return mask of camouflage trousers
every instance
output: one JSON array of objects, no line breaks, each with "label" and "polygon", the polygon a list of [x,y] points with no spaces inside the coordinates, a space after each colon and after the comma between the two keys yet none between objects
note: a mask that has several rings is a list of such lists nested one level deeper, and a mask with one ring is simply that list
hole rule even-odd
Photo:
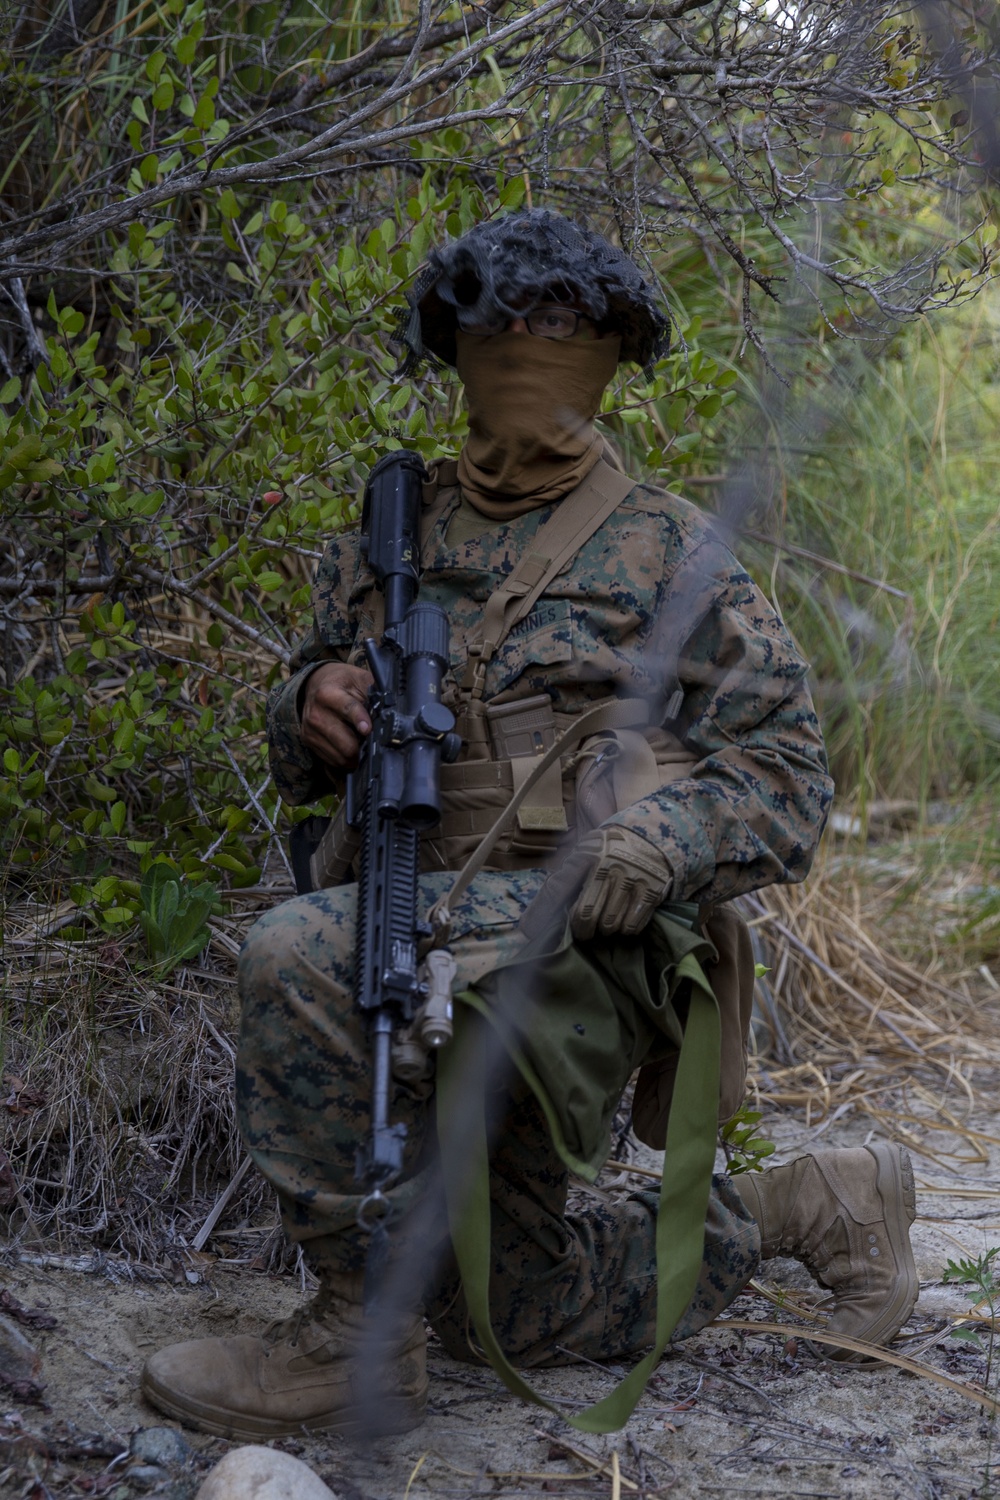
[{"label": "camouflage trousers", "polygon": [[[361,1200],[354,1178],[356,1152],[368,1128],[371,1078],[365,1024],[352,1003],[355,887],[349,885],[293,899],[269,912],[250,932],[240,960],[242,1022],[237,1067],[237,1098],[241,1130],[250,1155],[277,1192],[286,1228],[320,1270],[357,1271],[364,1266],[368,1240],[355,1221]],[[582,1206],[567,1211],[569,1178],[533,1096],[521,1085],[507,1078],[491,1101],[490,1191],[492,1206],[490,1301],[494,1328],[509,1357],[526,1367],[567,1363],[576,1355],[598,1360],[636,1353],[654,1342],[656,1296],[656,1192],[637,1192],[622,1200],[581,1193]],[[442,1214],[422,1212],[434,1183],[433,1086],[413,1090],[398,1085],[391,1119],[408,1127],[404,1178],[392,1189],[394,1254],[421,1271],[415,1292],[448,1352],[458,1359],[478,1358],[470,1343],[467,1313]],[[451,948],[458,965],[457,990],[475,984],[522,945],[516,921],[544,878],[540,871],[482,872],[453,911]],[[759,1233],[727,1176],[715,1177],[707,1216],[701,1275],[676,1336],[689,1336],[723,1310],[753,1274],[759,1257]],[[426,910],[448,886],[452,876],[422,875],[419,889]]]}]

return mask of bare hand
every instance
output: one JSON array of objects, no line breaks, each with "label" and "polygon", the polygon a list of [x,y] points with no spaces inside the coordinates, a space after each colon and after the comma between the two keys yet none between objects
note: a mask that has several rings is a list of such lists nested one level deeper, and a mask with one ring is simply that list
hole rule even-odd
[{"label": "bare hand", "polygon": [[373,679],[366,668],[337,663],[325,663],[310,674],[305,685],[301,715],[301,735],[304,745],[336,772],[345,772],[357,768],[361,741],[372,731],[366,697]]}]

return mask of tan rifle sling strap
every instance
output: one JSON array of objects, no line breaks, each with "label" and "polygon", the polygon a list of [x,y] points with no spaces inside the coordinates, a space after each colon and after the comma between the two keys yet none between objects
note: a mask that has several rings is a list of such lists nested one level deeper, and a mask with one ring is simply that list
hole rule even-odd
[{"label": "tan rifle sling strap", "polygon": [[[486,670],[496,651],[516,625],[528,615],[546,587],[572,559],[636,485],[635,479],[615,469],[602,457],[577,488],[559,502],[550,518],[539,528],[532,547],[488,599],[479,630],[468,643],[469,657],[461,685],[462,697],[481,701]],[[425,542],[450,501],[450,490],[457,484],[457,460],[444,459],[433,466],[424,487],[422,533]],[[382,600],[379,595],[374,602],[375,631],[381,631]]]},{"label": "tan rifle sling strap", "polygon": [[636,481],[600,459],[578,487],[559,502],[550,518],[538,529],[532,546],[487,601],[480,629],[468,644],[469,657],[461,687],[462,696],[481,702],[488,663],[515,625],[527,616],[543,591],[635,487]]},{"label": "tan rifle sling strap", "polygon": [[424,508],[421,524],[422,540],[426,542],[433,528],[447,507],[451,499],[450,492],[458,483],[458,464],[456,459],[442,459],[435,462],[430,468],[427,482],[423,486],[423,502]]}]

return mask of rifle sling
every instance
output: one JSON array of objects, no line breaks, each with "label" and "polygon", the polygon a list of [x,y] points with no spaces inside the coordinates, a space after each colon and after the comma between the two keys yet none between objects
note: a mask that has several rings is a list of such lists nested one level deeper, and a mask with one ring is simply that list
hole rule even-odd
[{"label": "rifle sling", "polygon": [[487,666],[498,648],[518,622],[527,616],[546,587],[635,487],[635,481],[600,459],[576,489],[557,503],[550,518],[538,529],[531,549],[521,557],[512,572],[491,595],[486,605],[480,627],[468,644],[469,655],[461,687],[462,694],[475,700],[482,700]]}]

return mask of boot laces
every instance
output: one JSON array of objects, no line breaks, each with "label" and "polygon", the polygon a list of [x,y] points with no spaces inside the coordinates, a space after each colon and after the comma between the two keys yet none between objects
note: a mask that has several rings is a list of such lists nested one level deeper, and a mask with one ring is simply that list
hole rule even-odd
[{"label": "boot laces", "polygon": [[263,1332],[264,1343],[271,1345],[286,1341],[293,1347],[297,1347],[303,1329],[314,1322],[324,1326],[334,1299],[329,1287],[321,1286],[319,1290],[309,1302],[302,1303],[289,1317],[272,1322]]}]

